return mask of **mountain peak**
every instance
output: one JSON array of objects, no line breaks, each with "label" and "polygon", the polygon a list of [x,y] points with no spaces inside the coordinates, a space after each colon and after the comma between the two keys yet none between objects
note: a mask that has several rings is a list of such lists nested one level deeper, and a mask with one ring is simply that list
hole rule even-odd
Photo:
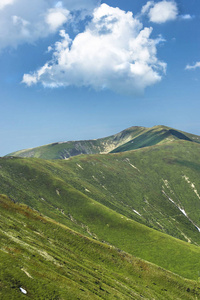
[{"label": "mountain peak", "polygon": [[28,149],[22,150],[9,154],[9,156],[24,157],[33,157],[47,159],[66,159],[72,156],[76,156],[82,154],[96,154],[121,152],[133,150],[145,147],[151,146],[162,143],[171,142],[178,140],[183,140],[187,141],[200,143],[200,137],[195,135],[180,131],[164,125],[156,125],[150,128],[139,126],[133,126],[126,129],[116,134],[104,138],[89,140],[84,140],[63,142],[59,142],[46,145],[39,147]]}]

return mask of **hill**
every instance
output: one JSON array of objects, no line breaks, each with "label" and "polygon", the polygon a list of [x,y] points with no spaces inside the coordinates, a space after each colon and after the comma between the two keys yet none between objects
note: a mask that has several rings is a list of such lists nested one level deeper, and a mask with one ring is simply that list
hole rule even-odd
[{"label": "hill", "polygon": [[32,157],[46,159],[65,159],[74,156],[82,154],[91,154],[108,153],[115,148],[120,146],[129,141],[136,136],[144,131],[146,127],[142,127],[134,126],[136,127],[131,127],[117,134],[107,137],[99,139],[91,140],[72,141],[64,142],[58,142],[34,148],[22,150],[10,154],[7,156],[26,157]]},{"label": "hill", "polygon": [[9,156],[24,157],[32,157],[46,159],[66,159],[72,156],[83,154],[99,154],[113,152],[122,152],[167,142],[172,142],[175,140],[185,140],[200,143],[200,137],[195,135],[184,132],[165,126],[156,126],[149,128],[135,126],[127,129],[117,134],[107,137],[99,139],[93,140],[72,141],[66,142],[59,142],[39,147],[28,149],[22,150],[9,154]]},{"label": "hill", "polygon": [[[163,126],[149,128],[132,127],[104,141],[96,140],[99,149],[88,146],[87,151],[98,151],[102,153],[77,155],[73,151],[75,143],[69,147],[75,156],[64,159],[47,160],[46,150],[42,154],[46,159],[9,156],[0,159],[0,247],[1,269],[0,283],[2,299],[20,299],[26,297],[41,299],[192,299],[199,299],[200,241],[200,150],[199,137]],[[48,155],[60,158],[59,152],[50,150],[55,146],[48,145],[50,151]],[[29,292],[25,296],[20,288]]]},{"label": "hill", "polygon": [[15,203],[4,195],[0,195],[0,233],[1,237],[0,242],[0,287],[0,297],[2,300],[29,299],[51,300],[68,299],[136,299],[189,299],[196,299],[200,297],[199,286],[196,282],[188,280],[160,268],[154,265],[132,256],[115,248],[93,240],[77,233],[63,225],[34,211],[25,205]]},{"label": "hill", "polygon": [[[50,161],[37,159],[4,158],[0,159],[1,192],[18,202],[22,202],[32,207],[47,216],[83,234],[116,247],[133,255],[151,262],[187,278],[194,279],[198,278],[199,264],[199,246],[200,240],[199,233],[200,221],[199,216],[200,202],[198,189],[199,183],[199,172],[200,160],[199,156],[200,144],[183,141],[153,146],[133,151],[114,154],[77,156],[67,160],[60,160]],[[163,233],[169,234],[186,242],[175,239]]]}]

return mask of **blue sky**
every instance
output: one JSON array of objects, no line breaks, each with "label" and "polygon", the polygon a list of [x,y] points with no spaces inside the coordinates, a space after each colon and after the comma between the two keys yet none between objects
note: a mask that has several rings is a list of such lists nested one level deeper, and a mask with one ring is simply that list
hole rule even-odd
[{"label": "blue sky", "polygon": [[159,1],[117,0],[107,1],[87,0],[65,0],[61,1],[47,0],[35,0],[33,3],[27,0],[2,0],[0,4],[0,103],[1,107],[0,130],[0,155],[2,156],[16,150],[34,147],[58,141],[99,138],[116,133],[130,126],[144,126],[149,127],[161,124],[200,135],[199,103],[200,81],[200,0]]}]

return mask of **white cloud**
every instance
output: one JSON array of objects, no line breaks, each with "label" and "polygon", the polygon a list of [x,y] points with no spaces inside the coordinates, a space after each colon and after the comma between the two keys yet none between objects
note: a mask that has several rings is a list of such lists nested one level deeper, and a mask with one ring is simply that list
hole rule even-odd
[{"label": "white cloud", "polygon": [[185,68],[185,70],[193,70],[197,68],[200,68],[200,62],[196,62],[194,65],[190,65],[188,64]]},{"label": "white cloud", "polygon": [[40,81],[44,86],[48,87],[71,86],[69,85],[91,87],[95,89],[110,89],[116,92],[134,94],[142,91],[147,87],[159,82],[165,72],[166,64],[157,59],[157,51],[156,46],[162,40],[161,38],[155,39],[150,38],[152,28],[143,28],[142,24],[138,19],[133,17],[132,13],[128,12],[103,4],[94,10],[93,18],[86,28],[84,32],[78,34],[72,41],[63,29],[60,33],[62,39],[55,44],[53,57],[51,61],[45,64],[45,66],[31,74],[25,74],[22,81],[28,85],[30,85]]},{"label": "white cloud", "polygon": [[150,8],[154,6],[154,1],[149,1],[142,7],[141,14],[145,14],[149,12]]},{"label": "white cloud", "polygon": [[143,14],[147,14],[150,21],[156,23],[160,24],[165,22],[174,20],[177,18],[178,14],[178,8],[176,3],[177,2],[164,0],[157,3],[156,3],[153,1],[148,1],[147,4],[142,7],[142,9],[141,13]]},{"label": "white cloud", "polygon": [[4,8],[5,6],[13,4],[15,0],[1,0],[0,5],[0,10]]},{"label": "white cloud", "polygon": [[192,16],[189,14],[184,14],[186,15],[181,15],[180,18],[184,20],[190,20],[194,18],[194,16]]},{"label": "white cloud", "polygon": [[66,23],[69,17],[70,13],[69,11],[60,7],[61,8],[57,8],[49,9],[45,19],[46,23],[49,25],[51,30],[54,31],[55,31],[65,23]]},{"label": "white cloud", "polygon": [[90,14],[98,4],[100,0],[65,0],[61,1],[49,0],[35,0],[31,1],[23,0],[0,0],[0,50],[8,46],[16,47],[20,44],[28,42],[28,43],[32,43],[41,38],[46,37],[50,34],[60,29],[70,18],[70,12],[77,10],[84,12],[84,15]]}]

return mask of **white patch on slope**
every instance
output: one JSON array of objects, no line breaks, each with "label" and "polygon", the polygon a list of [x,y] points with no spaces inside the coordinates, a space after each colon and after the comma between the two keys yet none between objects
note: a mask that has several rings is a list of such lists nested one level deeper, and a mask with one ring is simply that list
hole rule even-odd
[{"label": "white patch on slope", "polygon": [[188,178],[185,174],[184,176],[182,176],[186,181],[189,185],[190,184],[191,187],[198,198],[200,199],[200,196],[196,188],[195,189],[195,184],[190,181],[189,178],[189,176]]},{"label": "white patch on slope", "polygon": [[126,158],[125,161],[127,161],[129,165],[135,169],[140,172],[140,171],[137,167],[130,163],[130,159],[128,158]]},{"label": "white patch on slope", "polygon": [[21,269],[28,277],[33,279],[33,277],[28,273],[26,269],[23,268]]},{"label": "white patch on slope", "polygon": [[80,169],[84,170],[82,166],[81,165],[77,163],[77,165]]},{"label": "white patch on slope", "polygon": [[164,190],[162,190],[162,192],[168,199],[170,201],[180,210],[182,214],[184,214],[187,219],[196,227],[199,232],[200,232],[200,228],[189,218],[185,210],[178,205],[166,194]]},{"label": "white patch on slope", "polygon": [[21,287],[20,286],[20,290],[23,294],[27,294],[27,291]]},{"label": "white patch on slope", "polygon": [[135,210],[133,209],[134,212],[140,216],[141,216],[141,214]]}]

